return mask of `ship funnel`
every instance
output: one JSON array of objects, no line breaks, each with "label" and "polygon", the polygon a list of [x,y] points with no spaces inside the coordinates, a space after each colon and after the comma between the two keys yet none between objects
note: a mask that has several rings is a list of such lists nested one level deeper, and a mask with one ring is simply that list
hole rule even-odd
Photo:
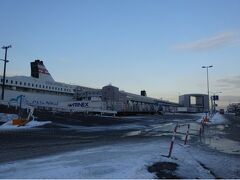
[{"label": "ship funnel", "polygon": [[37,78],[47,81],[54,81],[54,80],[51,75],[46,68],[43,63],[43,61],[37,60],[33,61],[35,62],[31,62],[31,77]]}]

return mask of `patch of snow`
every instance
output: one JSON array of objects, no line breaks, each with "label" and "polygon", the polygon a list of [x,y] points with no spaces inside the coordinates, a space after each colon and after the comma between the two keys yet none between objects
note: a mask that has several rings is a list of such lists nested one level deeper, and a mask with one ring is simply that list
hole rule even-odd
[{"label": "patch of snow", "polygon": [[18,115],[16,114],[12,114],[0,113],[0,122],[4,122],[11,121],[13,119],[18,118]]},{"label": "patch of snow", "polygon": [[89,178],[87,179],[95,178],[104,179],[115,178],[122,178],[126,179],[131,178],[156,178],[155,174],[149,173],[147,170],[147,166],[149,166],[156,162],[173,162],[178,164],[179,166],[176,172],[177,175],[184,178],[216,178],[209,170],[202,166],[202,164],[211,169],[216,174],[224,178],[235,178],[239,177],[240,162],[233,158],[230,158],[223,154],[212,154],[208,152],[204,152],[191,146],[180,146],[177,144],[174,145],[173,154],[173,158],[168,158],[161,156],[168,154],[169,142],[157,139],[159,140],[144,140],[141,142],[125,142],[97,147],[71,152],[64,153],[57,155],[53,155],[46,157],[0,164],[0,178],[62,178]]},{"label": "patch of snow", "polygon": [[27,129],[36,127],[45,125],[46,124],[52,123],[51,121],[47,121],[41,122],[34,120],[33,120],[29,122],[25,125],[24,126],[20,126],[12,125],[12,120],[8,121],[0,126],[0,131],[9,130],[14,130]]},{"label": "patch of snow", "polygon": [[199,148],[193,148],[195,149],[190,149],[188,150],[194,160],[195,160],[202,163],[203,164],[211,170],[218,176],[218,178],[226,178],[230,179],[235,178],[239,178],[240,176],[240,165],[239,156],[229,156],[221,153],[211,152],[206,153]]},{"label": "patch of snow", "polygon": [[[210,121],[211,122],[206,123],[209,124],[223,124],[227,123],[227,121],[224,117],[224,116],[219,113],[216,113],[211,117],[210,118],[208,117]],[[196,121],[199,123],[201,123],[201,122],[204,118],[206,115],[202,115],[202,117]]]},{"label": "patch of snow", "polygon": [[228,121],[224,118],[224,116],[219,113],[218,113],[214,114],[214,115],[210,120],[211,124],[224,124]]},{"label": "patch of snow", "polygon": [[127,133],[122,137],[131,136],[135,136],[140,135],[142,131],[131,131]]}]

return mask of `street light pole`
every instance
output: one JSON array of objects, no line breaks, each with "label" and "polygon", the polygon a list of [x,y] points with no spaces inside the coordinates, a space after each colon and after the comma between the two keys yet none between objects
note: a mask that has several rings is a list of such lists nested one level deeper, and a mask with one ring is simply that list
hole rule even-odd
[{"label": "street light pole", "polygon": [[209,101],[210,103],[209,90],[209,76],[208,69],[214,67],[212,65],[210,66],[202,66],[202,68],[206,68],[207,72],[207,86],[208,100],[208,111],[210,115],[210,108]]},{"label": "street light pole", "polygon": [[4,68],[3,77],[2,88],[2,92],[1,99],[4,100],[4,95],[5,81],[6,67],[6,63],[8,62],[7,58],[7,54],[8,48],[9,48],[13,47],[10,45],[8,46],[3,46],[2,49],[5,49],[5,57],[3,61],[4,61]]}]

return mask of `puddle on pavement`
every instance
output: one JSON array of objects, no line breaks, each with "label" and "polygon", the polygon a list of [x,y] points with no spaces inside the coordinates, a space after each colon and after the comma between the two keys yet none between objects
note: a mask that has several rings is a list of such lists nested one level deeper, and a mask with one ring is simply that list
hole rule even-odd
[{"label": "puddle on pavement", "polygon": [[212,149],[214,149],[221,152],[231,154],[240,155],[240,142],[226,138],[225,135],[228,133],[224,130],[229,126],[226,124],[224,125],[211,126],[207,128],[206,129],[205,133],[201,140],[201,142],[205,144]]},{"label": "puddle on pavement", "polygon": [[[227,124],[218,124],[220,125],[210,126],[206,126],[204,132],[204,134],[201,139],[201,143],[205,144],[212,149],[222,152],[230,154],[240,155],[240,143],[239,141],[235,141],[227,138],[224,136],[228,133],[225,130],[230,126]],[[167,136],[170,138],[172,137],[174,126],[175,128],[175,123],[165,123],[167,124],[162,124],[152,125],[149,127],[141,131],[137,130],[138,131],[131,131],[125,134],[124,136],[149,136],[156,137],[156,136],[160,137]],[[192,139],[194,137],[199,137],[200,124],[198,123],[188,123],[186,124],[190,124],[190,129],[188,139],[188,141]],[[177,132],[176,137],[179,141],[184,141],[186,137],[187,127],[188,126],[183,126],[179,128],[178,128]]]},{"label": "puddle on pavement", "polygon": [[163,179],[179,179],[182,177],[177,176],[175,172],[177,170],[178,166],[178,164],[171,162],[158,162],[150,166],[148,166],[147,170],[151,173],[155,173],[158,178]]},{"label": "puddle on pavement", "polygon": [[220,130],[224,130],[225,129],[225,125],[217,125],[216,128]]},{"label": "puddle on pavement", "polygon": [[207,137],[209,138],[205,138],[201,141],[210,147],[211,148],[218,150],[218,151],[230,154],[236,154],[240,155],[240,144],[239,142],[224,138],[214,137]]}]

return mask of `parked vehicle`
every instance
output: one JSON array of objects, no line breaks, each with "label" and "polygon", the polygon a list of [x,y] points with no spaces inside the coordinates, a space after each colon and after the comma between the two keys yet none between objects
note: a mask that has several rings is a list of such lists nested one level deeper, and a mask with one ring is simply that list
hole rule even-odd
[{"label": "parked vehicle", "polygon": [[236,116],[240,116],[240,110],[238,110],[235,114]]},{"label": "parked vehicle", "polygon": [[220,109],[219,112],[220,114],[224,114],[224,109]]}]

